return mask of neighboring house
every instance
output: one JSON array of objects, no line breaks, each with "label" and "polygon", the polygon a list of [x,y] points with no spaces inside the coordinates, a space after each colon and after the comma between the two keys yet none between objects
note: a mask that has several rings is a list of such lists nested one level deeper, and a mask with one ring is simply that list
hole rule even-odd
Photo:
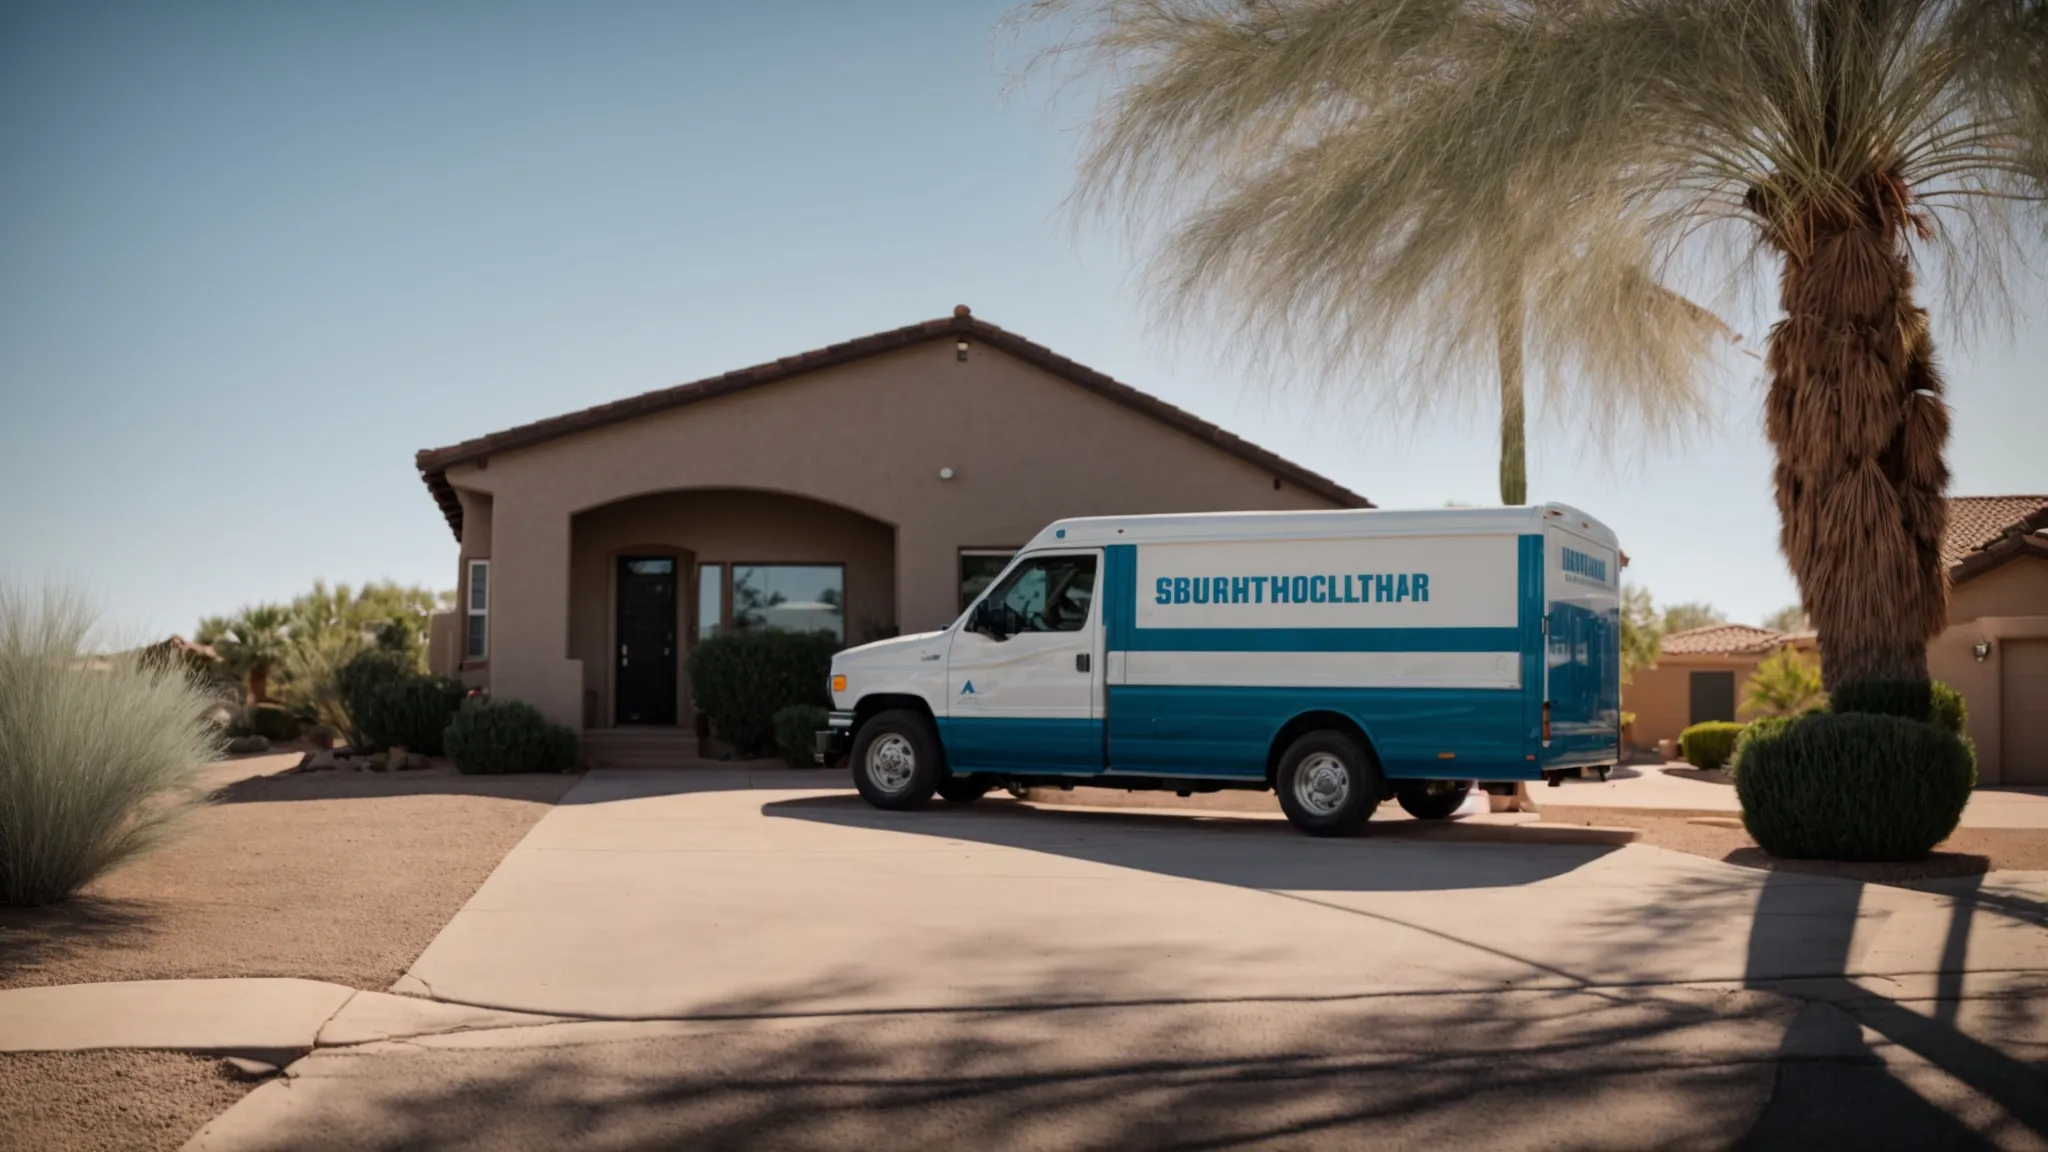
[{"label": "neighboring house", "polygon": [[1790,634],[1748,625],[1721,624],[1670,634],[1663,638],[1657,663],[1634,670],[1631,681],[1623,686],[1623,708],[1634,714],[1633,737],[1638,744],[1653,746],[1658,740],[1675,740],[1683,729],[1698,722],[1753,719],[1743,705],[1750,679],[1761,662],[1787,644],[1811,655],[1816,646],[1812,633]]},{"label": "neighboring house", "polygon": [[[1952,497],[1942,555],[1951,585],[1947,627],[1928,645],[1929,674],[1959,690],[1968,705],[1968,732],[1978,752],[1980,784],[2048,785],[2048,496]],[[1724,625],[1665,636],[1657,665],[1635,670],[1633,681],[1624,686],[1624,707],[1636,715],[1634,733],[1639,744],[1674,738],[1688,724],[1714,719],[1751,718],[1739,709],[1751,673],[1759,662],[1785,643],[1812,651],[1811,634],[1788,635],[1743,625]]]},{"label": "neighboring house", "polygon": [[[435,618],[429,651],[434,668],[588,730],[666,728],[678,738],[695,728],[684,662],[692,644],[726,628],[825,628],[849,643],[946,626],[1014,551],[1051,520],[1078,515],[1371,507],[1364,498],[1174,407],[970,315],[963,306],[954,315],[419,453],[417,465],[459,542],[461,606]],[[657,734],[592,734],[620,740]]]},{"label": "neighboring house", "polygon": [[1947,628],[1928,645],[1930,674],[1956,688],[1968,702],[1968,731],[1978,753],[1980,784],[2048,785],[2048,495],[1951,498],[1948,529],[1942,545],[1951,585]]}]

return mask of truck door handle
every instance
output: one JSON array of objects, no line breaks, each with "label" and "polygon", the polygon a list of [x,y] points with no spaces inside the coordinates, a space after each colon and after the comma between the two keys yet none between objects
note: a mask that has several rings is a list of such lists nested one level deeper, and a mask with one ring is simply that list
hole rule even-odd
[{"label": "truck door handle", "polygon": [[1077,671],[1085,673],[1090,671],[1091,665],[1091,659],[1089,654],[1085,653],[1076,654],[1076,667]]}]

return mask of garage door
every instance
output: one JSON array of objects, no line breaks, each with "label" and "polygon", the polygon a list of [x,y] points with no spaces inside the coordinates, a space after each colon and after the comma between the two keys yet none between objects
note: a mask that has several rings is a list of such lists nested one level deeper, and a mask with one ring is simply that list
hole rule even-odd
[{"label": "garage door", "polygon": [[2003,784],[2048,784],[2048,639],[2008,640],[2001,645],[2002,689],[2001,775]]}]

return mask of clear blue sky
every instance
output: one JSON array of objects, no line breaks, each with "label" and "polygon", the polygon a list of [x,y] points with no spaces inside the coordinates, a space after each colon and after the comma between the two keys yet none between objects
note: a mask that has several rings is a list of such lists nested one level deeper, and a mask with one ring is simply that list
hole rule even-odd
[{"label": "clear blue sky", "polygon": [[[1221,424],[1392,507],[1491,502],[1496,491],[1493,431],[1486,416],[1412,430],[1246,383],[1201,345],[1152,335],[1130,257],[1107,232],[1073,228],[1062,212],[1083,108],[1039,84],[1004,94],[1017,54],[995,28],[1007,5],[979,0],[546,5],[506,3],[12,3],[0,17],[0,578],[84,580],[122,630],[188,633],[199,615],[298,592],[316,578],[453,584],[454,542],[411,464],[414,450],[946,313],[955,303]],[[1648,464],[1601,463],[1547,425],[1532,431],[1531,497],[1577,503],[1613,523],[1635,561],[1629,573],[1663,600],[1709,599],[1742,620],[1796,599],[1778,552],[1752,360],[1722,387],[1715,433],[1645,453]],[[2014,339],[1949,349],[1957,493],[2048,491],[2040,440],[2048,348],[2037,284]]]}]

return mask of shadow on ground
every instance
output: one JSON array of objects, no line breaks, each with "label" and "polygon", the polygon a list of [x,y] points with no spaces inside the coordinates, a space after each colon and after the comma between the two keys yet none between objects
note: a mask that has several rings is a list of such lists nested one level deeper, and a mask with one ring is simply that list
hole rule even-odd
[{"label": "shadow on ground", "polygon": [[1358,837],[1321,839],[1305,836],[1283,821],[1212,811],[1186,815],[1131,811],[1062,811],[1000,801],[903,813],[876,810],[854,795],[797,798],[763,804],[763,815],[973,842],[1058,855],[1182,878],[1265,890],[1312,891],[1401,891],[1514,886],[1546,879],[1574,870],[1614,850],[1605,846],[1469,843],[1447,853],[1448,835],[1418,841],[1371,825]]},{"label": "shadow on ground", "polygon": [[158,911],[144,902],[80,896],[59,904],[35,907],[0,907],[0,987],[11,987],[23,974],[57,964],[82,952],[144,949],[157,926]]},{"label": "shadow on ground", "polygon": [[554,804],[582,778],[573,774],[466,775],[447,765],[418,770],[390,772],[328,770],[304,773],[287,773],[253,777],[234,782],[214,793],[209,802],[215,804],[271,803],[315,800],[374,799],[398,796],[442,795],[481,796]]}]

